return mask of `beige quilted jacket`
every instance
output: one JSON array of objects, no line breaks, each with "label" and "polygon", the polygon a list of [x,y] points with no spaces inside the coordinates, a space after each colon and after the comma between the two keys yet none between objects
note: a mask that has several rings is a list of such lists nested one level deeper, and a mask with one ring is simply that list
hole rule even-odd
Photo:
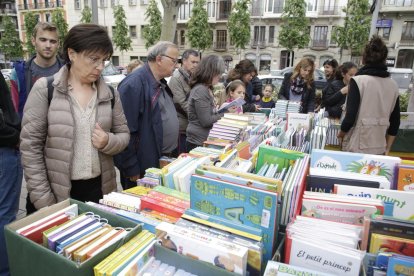
[{"label": "beige quilted jacket", "polygon": [[[32,88],[26,103],[22,122],[21,141],[20,147],[25,179],[27,183],[27,188],[31,200],[37,209],[62,201],[70,197],[71,184],[70,175],[71,175],[74,131],[74,123],[73,111],[68,93],[67,84],[68,71],[65,65],[59,72],[54,75],[54,89],[53,98],[49,106],[46,78],[39,79]],[[112,110],[111,104],[112,94],[108,87],[101,78],[97,84],[98,93],[96,118],[104,130],[109,133],[109,141],[106,147],[99,151],[102,176],[102,193],[106,194],[116,190],[116,176],[112,156],[120,152],[129,144],[129,131],[118,92],[115,92],[115,103]]]}]

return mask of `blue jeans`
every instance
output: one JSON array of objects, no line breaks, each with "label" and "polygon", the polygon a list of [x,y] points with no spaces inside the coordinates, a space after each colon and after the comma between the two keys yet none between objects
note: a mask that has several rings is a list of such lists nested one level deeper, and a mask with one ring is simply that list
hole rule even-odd
[{"label": "blue jeans", "polygon": [[20,152],[16,149],[4,147],[0,147],[0,253],[0,275],[3,276],[10,275],[9,270],[4,233],[4,226],[9,223],[15,220],[19,205],[19,201],[22,183],[22,175],[23,173],[21,163]]}]

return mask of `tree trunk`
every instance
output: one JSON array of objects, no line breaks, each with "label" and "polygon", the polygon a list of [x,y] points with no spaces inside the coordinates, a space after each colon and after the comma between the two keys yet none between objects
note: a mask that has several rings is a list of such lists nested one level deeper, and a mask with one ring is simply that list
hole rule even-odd
[{"label": "tree trunk", "polygon": [[163,8],[163,20],[160,40],[163,41],[167,41],[174,42],[174,39],[176,31],[178,15],[178,12],[181,4],[185,2],[185,0],[163,0],[161,1]]}]

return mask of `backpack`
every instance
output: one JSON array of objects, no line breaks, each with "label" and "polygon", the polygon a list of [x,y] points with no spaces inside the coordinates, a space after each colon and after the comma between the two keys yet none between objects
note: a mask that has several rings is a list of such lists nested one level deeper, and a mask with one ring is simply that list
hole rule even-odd
[{"label": "backpack", "polygon": [[[51,101],[53,97],[54,88],[52,84],[54,80],[54,75],[47,77],[47,81],[48,97],[48,101],[49,107],[51,102]],[[114,108],[115,100],[115,93],[114,88],[110,85],[107,86],[110,88],[113,97],[112,97],[111,102],[111,106],[112,110]]]}]

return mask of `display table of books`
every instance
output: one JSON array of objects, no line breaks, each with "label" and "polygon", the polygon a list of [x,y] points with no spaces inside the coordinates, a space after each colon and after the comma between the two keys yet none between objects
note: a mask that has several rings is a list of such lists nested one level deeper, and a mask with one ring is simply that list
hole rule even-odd
[{"label": "display table of books", "polygon": [[[162,158],[161,163],[167,163],[161,168],[150,168],[134,188],[105,195],[99,203],[84,203],[68,200],[41,210],[6,227],[6,238],[12,275],[201,275],[352,275],[413,275],[414,253],[414,162],[396,157],[353,153],[322,149],[334,131],[331,123],[318,115],[313,119],[308,116],[285,115],[288,121],[273,116],[269,121],[261,115],[252,114],[227,116],[215,124],[204,146],[171,160]],[[299,129],[299,125],[306,125],[308,129]]]}]

